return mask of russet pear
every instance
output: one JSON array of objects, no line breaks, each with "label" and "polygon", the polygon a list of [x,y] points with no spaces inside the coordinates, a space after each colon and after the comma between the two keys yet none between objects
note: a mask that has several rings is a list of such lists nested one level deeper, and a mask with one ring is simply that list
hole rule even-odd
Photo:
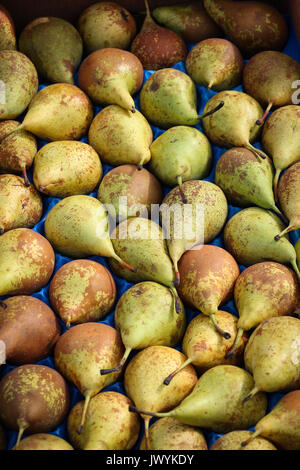
[{"label": "russet pear", "polygon": [[39,434],[34,434],[23,439],[22,439],[18,445],[12,448],[12,450],[27,451],[44,451],[42,450],[51,451],[57,451],[74,450],[72,446],[66,441],[60,437],[56,435],[43,433],[37,433]]},{"label": "russet pear", "polygon": [[249,443],[246,447],[242,447],[242,443],[253,436],[253,432],[249,431],[244,431],[238,430],[227,433],[218,438],[210,448],[210,450],[222,450],[220,451],[229,450],[257,450],[255,451],[264,450],[277,450],[275,446],[270,442],[268,440],[258,436],[254,438]]},{"label": "russet pear", "polygon": [[14,22],[10,14],[2,4],[0,7],[0,50],[16,50],[16,34],[15,29]]}]

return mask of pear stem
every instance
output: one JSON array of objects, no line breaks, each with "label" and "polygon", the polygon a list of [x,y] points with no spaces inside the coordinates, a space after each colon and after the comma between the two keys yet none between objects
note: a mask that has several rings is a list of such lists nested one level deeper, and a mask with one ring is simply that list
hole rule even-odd
[{"label": "pear stem", "polygon": [[243,405],[248,401],[257,393],[261,390],[255,385],[253,389],[251,391],[242,401],[242,405]]},{"label": "pear stem", "polygon": [[149,429],[150,417],[146,418],[144,418],[145,434],[145,444],[146,450],[151,450],[150,444],[149,433]]},{"label": "pear stem", "polygon": [[296,228],[295,226],[291,225],[290,225],[288,227],[279,234],[274,237],[275,241],[279,241],[282,237],[291,231],[295,230]]},{"label": "pear stem", "polygon": [[66,329],[70,329],[71,324],[69,319],[66,323]]},{"label": "pear stem", "polygon": [[25,186],[28,186],[26,187],[30,186],[30,182],[27,175],[26,167],[25,166],[22,170],[22,173],[24,178]]},{"label": "pear stem", "polygon": [[182,201],[183,204],[187,204],[187,199],[185,195],[183,190],[182,189],[182,175],[178,175],[177,177],[177,181],[179,188],[180,193]]},{"label": "pear stem", "polygon": [[114,368],[106,369],[101,369],[100,372],[101,375],[105,375],[116,372],[120,371],[123,367],[132,349],[131,347],[126,347],[124,354],[119,364],[119,365]]},{"label": "pear stem", "polygon": [[184,368],[191,363],[192,363],[192,359],[190,358],[188,358],[184,363],[170,374],[164,381],[164,385],[169,385],[171,381],[178,372],[180,371]]},{"label": "pear stem", "polygon": [[241,445],[242,447],[246,447],[249,443],[261,434],[261,431],[257,430],[258,431],[254,431],[254,432],[247,440],[242,442]]},{"label": "pear stem", "polygon": [[149,5],[148,0],[144,0],[144,2],[146,10],[146,15],[147,17],[152,19]]},{"label": "pear stem", "polygon": [[120,258],[117,254],[114,254],[114,256],[111,256],[115,259],[122,265],[131,271],[135,273],[137,272],[137,269],[133,267]]},{"label": "pear stem", "polygon": [[23,420],[22,422],[18,423],[19,427],[19,429],[17,439],[15,446],[16,447],[20,446],[19,445],[24,432],[28,426]]},{"label": "pear stem", "polygon": [[198,119],[199,121],[213,114],[222,108],[224,105],[225,104],[224,101],[222,101],[216,106],[217,107],[208,112],[199,116],[198,115]]},{"label": "pear stem", "polygon": [[81,434],[83,428],[85,423],[86,415],[88,407],[91,397],[91,392],[89,392],[85,397],[85,401],[83,410],[80,425],[78,429],[77,428],[77,433],[80,434]]},{"label": "pear stem", "polygon": [[256,123],[258,126],[262,125],[265,121],[269,113],[273,106],[273,102],[270,102],[263,115],[260,119],[256,121]]},{"label": "pear stem", "polygon": [[226,359],[229,358],[233,357],[235,355],[240,343],[240,341],[242,337],[244,330],[243,328],[239,328],[236,336],[235,341],[233,345],[226,354]]},{"label": "pear stem", "polygon": [[210,90],[212,87],[214,83],[213,80],[211,80],[208,85],[207,88]]},{"label": "pear stem", "polygon": [[273,188],[276,204],[278,201],[278,184],[280,175],[282,170],[280,169],[276,169],[276,171],[273,184]]},{"label": "pear stem", "polygon": [[231,335],[227,332],[226,332],[219,327],[215,318],[215,314],[211,314],[210,317],[213,324],[216,330],[220,335],[226,339],[230,339],[231,337]]},{"label": "pear stem", "polygon": [[140,172],[143,168],[145,158],[143,157],[137,165],[137,168]]},{"label": "pear stem", "polygon": [[171,412],[162,413],[158,413],[147,411],[141,410],[141,409],[131,405],[129,407],[129,411],[131,412],[135,412],[141,414],[148,415],[146,416],[159,417],[157,418],[163,417],[167,417],[171,415]]},{"label": "pear stem", "polygon": [[177,314],[180,314],[182,310],[181,311],[181,307],[178,294],[176,288],[173,286],[171,286],[169,287],[174,299],[175,310]]},{"label": "pear stem", "polygon": [[267,155],[262,151],[256,148],[249,142],[245,145],[245,149],[246,148],[254,153],[259,160],[260,162],[260,159],[266,159],[267,157]]}]

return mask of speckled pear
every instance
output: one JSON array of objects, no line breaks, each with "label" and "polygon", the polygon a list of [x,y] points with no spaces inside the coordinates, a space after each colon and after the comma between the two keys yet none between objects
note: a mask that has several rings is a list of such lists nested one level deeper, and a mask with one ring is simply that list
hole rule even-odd
[{"label": "speckled pear", "polygon": [[289,221],[288,227],[276,236],[276,241],[277,240],[289,232],[300,229],[300,161],[290,167],[284,174],[281,178],[279,182],[278,191],[278,197],[281,209]]},{"label": "speckled pear", "polygon": [[13,175],[0,175],[0,235],[5,232],[12,229],[26,227],[30,228],[37,224],[42,215],[43,207],[42,200],[39,194],[35,189],[33,185],[27,186],[21,177]]},{"label": "speckled pear", "polygon": [[149,166],[151,171],[165,184],[169,186],[175,186],[180,183],[193,179],[201,179],[207,177],[210,171],[212,163],[212,151],[210,143],[206,136],[201,132],[195,128],[184,126],[176,126],[169,129],[158,137],[150,146],[151,158]]},{"label": "speckled pear", "polygon": [[7,373],[1,380],[0,385],[0,418],[7,428],[13,430],[18,430],[17,447],[24,432],[32,434],[36,433],[53,431],[63,422],[66,417],[69,407],[69,393],[67,384],[62,376],[54,369],[47,366],[27,364],[16,368]]},{"label": "speckled pear", "polygon": [[62,335],[56,344],[54,354],[55,366],[67,380],[74,384],[85,397],[85,402],[82,412],[78,431],[80,434],[84,426],[90,399],[101,391],[105,387],[115,382],[118,378],[119,372],[110,374],[106,376],[100,375],[99,370],[106,367],[113,367],[117,365],[121,359],[124,352],[124,348],[119,333],[112,327],[103,323],[90,322],[80,325],[76,325]]},{"label": "speckled pear", "polygon": [[[181,308],[178,314],[174,308],[173,296],[169,289],[166,287],[154,282],[143,282],[135,285],[127,290],[121,297],[116,307],[114,318],[115,326],[121,335],[122,341],[126,349],[123,357],[120,363],[114,370],[121,370],[127,359],[131,351],[134,349],[140,350],[153,345],[160,345],[173,347],[182,339],[186,326],[186,318],[184,306],[180,304]],[[113,370],[100,370],[101,374],[111,373]]]},{"label": "speckled pear", "polygon": [[210,450],[220,451],[229,450],[277,450],[273,444],[267,440],[263,438],[258,436],[252,440],[245,448],[241,446],[242,442],[252,437],[254,432],[248,431],[243,431],[237,430],[226,434],[218,438],[210,448]]},{"label": "speckled pear", "polygon": [[13,20],[9,13],[3,5],[0,5],[0,50],[16,50],[16,36],[14,24]]},{"label": "speckled pear", "polygon": [[19,47],[20,51],[30,58],[35,65],[40,75],[48,81],[56,83],[67,83],[74,84],[74,80],[73,75],[81,60],[83,49],[83,43],[80,35],[74,26],[64,19],[49,16],[37,18],[30,22],[23,30],[19,38]]},{"label": "speckled pear", "polygon": [[[180,352],[175,349],[164,346],[150,346],[137,354],[129,363],[126,369],[124,377],[124,384],[126,393],[138,409],[141,408],[154,412],[170,410],[179,404],[185,397],[191,393],[197,381],[197,376],[193,366],[189,365],[179,372],[168,388],[163,383],[164,378],[173,370],[178,367],[185,361],[186,357]],[[149,449],[149,427],[150,417],[142,414],[145,425],[145,432],[146,448]]]},{"label": "speckled pear", "polygon": [[44,451],[42,450],[51,451],[57,451],[74,450],[73,448],[67,441],[56,435],[43,433],[39,433],[25,438],[20,441],[19,445],[13,447],[12,450],[27,451]]},{"label": "speckled pear", "polygon": [[89,129],[89,143],[98,153],[103,162],[113,166],[125,164],[137,164],[141,165],[145,164],[151,159],[150,148],[153,138],[152,130],[149,124],[142,114],[137,110],[133,115],[118,105],[112,105],[106,107],[96,115]]},{"label": "speckled pear", "polygon": [[85,426],[79,435],[77,431],[79,427],[84,403],[83,401],[79,402],[74,406],[69,415],[67,425],[68,433],[70,440],[76,449],[81,450],[120,450],[131,450],[139,437],[140,423],[138,414],[130,413],[128,407],[133,403],[125,395],[114,391],[107,392],[103,392],[91,398],[88,410],[86,416]]},{"label": "speckled pear", "polygon": [[0,295],[7,295],[30,294],[38,291],[48,283],[53,272],[55,263],[55,257],[53,249],[47,239],[38,233],[30,229],[24,228],[17,228],[9,231],[0,236]]},{"label": "speckled pear", "polygon": [[63,198],[68,196],[91,193],[96,187],[102,176],[102,164],[96,151],[86,143],[74,141],[60,141],[47,144],[40,149],[35,156],[33,178],[34,184],[39,191],[49,196]]}]

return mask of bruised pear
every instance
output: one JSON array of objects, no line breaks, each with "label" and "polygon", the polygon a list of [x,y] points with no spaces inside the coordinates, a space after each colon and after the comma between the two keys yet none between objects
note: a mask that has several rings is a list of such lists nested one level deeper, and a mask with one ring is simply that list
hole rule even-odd
[{"label": "bruised pear", "polygon": [[0,50],[16,50],[16,36],[14,24],[13,20],[11,16],[7,10],[3,5],[0,5]]},{"label": "bruised pear", "polygon": [[75,71],[81,60],[83,50],[83,46],[81,36],[73,25],[64,19],[49,16],[37,18],[30,22],[23,30],[19,38],[19,49],[30,58],[35,65],[39,74],[47,80],[56,83],[58,82],[74,84],[73,76]]},{"label": "bruised pear", "polygon": [[142,86],[143,78],[143,67],[140,61],[135,55],[130,52],[115,48],[104,48],[96,51],[89,55],[81,64],[79,69],[78,82],[80,88],[85,91],[95,104],[103,106],[110,104],[116,104],[131,112],[135,112],[135,107],[132,95],[138,92]]},{"label": "bruised pear", "polygon": [[26,227],[30,228],[37,224],[41,217],[43,208],[42,200],[39,194],[32,185],[26,186],[22,178],[14,175],[0,175],[0,234],[12,229]]},{"label": "bruised pear", "polygon": [[1,95],[4,93],[4,97],[1,96],[0,102],[0,120],[9,119],[14,119],[24,112],[27,107],[38,90],[38,77],[36,69],[30,59],[25,55],[20,52],[12,50],[0,50],[0,83],[5,85],[4,90],[2,84],[1,89]]},{"label": "bruised pear", "polygon": [[53,272],[55,263],[55,257],[53,249],[47,239],[38,233],[30,229],[24,228],[20,228],[11,230],[0,236],[0,295],[7,295],[30,294],[38,291],[48,283]]},{"label": "bruised pear", "polygon": [[0,340],[5,343],[6,358],[8,362],[16,365],[27,364],[31,364],[39,361],[50,355],[55,344],[60,334],[60,327],[57,319],[53,311],[43,302],[35,297],[25,296],[15,296],[5,300],[0,303]]},{"label": "bruised pear", "polygon": [[63,198],[69,196],[83,194],[89,194],[94,190],[102,176],[102,164],[96,151],[86,143],[74,141],[59,141],[50,143],[44,146],[37,152],[34,163],[33,181],[37,189],[48,196]]},{"label": "bruised pear", "polygon": [[227,433],[218,438],[210,448],[210,450],[222,450],[220,451],[229,450],[266,450],[277,450],[275,446],[270,442],[268,440],[258,436],[254,438],[249,443],[246,447],[242,447],[242,443],[248,439],[252,439],[253,432],[249,431],[244,431],[238,430]]},{"label": "bruised pear", "polygon": [[23,439],[22,439],[18,445],[12,448],[12,450],[27,451],[58,451],[73,450],[73,447],[66,441],[60,437],[56,435],[43,433],[37,433],[39,434],[34,434]]},{"label": "bruised pear", "polygon": [[90,321],[97,321],[105,317],[111,309],[114,303],[116,296],[116,287],[113,278],[108,270],[102,265],[94,261],[81,259],[83,260],[75,260],[65,264],[57,271],[51,282],[49,292],[49,296],[51,304],[54,309],[68,326],[72,323],[82,323]]},{"label": "bruised pear", "polygon": [[131,45],[131,52],[137,56],[141,62],[145,70],[156,70],[167,67],[171,67],[177,63],[177,62],[184,61],[187,53],[185,44],[182,38],[176,33],[170,29],[164,28],[156,24],[151,15],[148,0],[144,0],[146,8],[146,16],[142,28],[134,39]]},{"label": "bruised pear", "polygon": [[76,449],[83,450],[131,450],[138,438],[140,427],[139,418],[137,414],[129,412],[129,407],[133,403],[123,394],[112,391],[107,391],[96,395],[91,398],[88,410],[86,416],[85,426],[79,435],[77,431],[79,427],[84,403],[83,401],[78,402],[71,411],[68,417],[67,427],[70,440]]},{"label": "bruised pear", "polygon": [[18,431],[17,447],[24,432],[32,434],[51,431],[58,427],[65,419],[69,408],[69,393],[67,384],[62,376],[54,369],[47,366],[26,364],[13,369],[2,378],[0,384],[0,417],[5,426],[9,429]]}]

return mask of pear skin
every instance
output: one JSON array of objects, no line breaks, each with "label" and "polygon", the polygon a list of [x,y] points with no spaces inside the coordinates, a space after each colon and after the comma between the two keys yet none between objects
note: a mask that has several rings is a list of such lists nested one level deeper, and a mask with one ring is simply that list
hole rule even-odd
[{"label": "pear skin", "polygon": [[210,430],[216,433],[224,433],[240,429],[247,429],[255,424],[265,415],[267,407],[267,398],[265,393],[260,392],[242,405],[241,398],[249,393],[253,386],[254,382],[252,376],[246,371],[239,367],[228,365],[219,365],[208,370],[202,375],[191,393],[183,399],[179,405],[168,412],[152,412],[148,404],[149,410],[132,407],[132,411],[137,411],[145,416],[166,417],[174,417],[181,423]]},{"label": "pear skin", "polygon": [[279,237],[280,238],[290,231],[298,230],[300,227],[300,161],[290,167],[284,174],[281,178],[279,182],[278,191],[278,197],[281,209],[289,221],[288,227],[276,237],[276,241]]},{"label": "pear skin", "polygon": [[135,112],[135,106],[132,96],[140,90],[143,80],[143,67],[140,61],[135,55],[130,52],[115,48],[106,48],[97,50],[84,59],[79,69],[78,82],[81,89],[87,93],[94,103],[103,106],[113,104],[118,105],[131,112]]},{"label": "pear skin", "polygon": [[84,405],[83,401],[79,402],[74,406],[69,415],[67,424],[68,434],[71,442],[77,450],[131,450],[138,438],[140,427],[140,422],[138,414],[130,413],[128,407],[133,403],[125,395],[112,391],[103,392],[91,398],[88,410],[86,416],[86,423],[80,435],[77,431],[79,426]]},{"label": "pear skin", "polygon": [[35,189],[33,185],[27,186],[22,178],[14,175],[0,175],[0,199],[1,203],[0,208],[0,234],[12,229],[21,228],[30,228],[38,223],[42,215],[43,207],[42,200],[39,194]]},{"label": "pear skin", "polygon": [[66,441],[60,437],[52,434],[40,433],[31,436],[25,437],[27,438],[22,439],[18,446],[13,447],[12,450],[31,451],[40,451],[45,450],[47,451],[74,450],[72,446]]},{"label": "pear skin", "polygon": [[288,28],[285,20],[278,10],[271,6],[261,2],[249,1],[245,3],[241,1],[234,2],[229,0],[204,0],[204,7],[213,20],[219,25],[231,41],[239,47],[243,54],[247,57],[251,56],[263,50],[282,50],[288,38]]},{"label": "pear skin", "polygon": [[295,139],[295,135],[300,134],[300,106],[292,105],[290,106],[286,106],[275,110],[265,123],[262,134],[262,144],[265,150],[272,158],[276,172],[274,182],[274,189],[275,197],[277,197],[277,188],[280,175],[283,170],[300,160],[300,144],[299,139]]},{"label": "pear skin", "polygon": [[300,271],[300,241],[298,240],[295,246],[295,248],[297,259],[297,264]]},{"label": "pear skin", "polygon": [[241,444],[246,450],[252,441],[259,436],[267,439],[274,443],[280,450],[299,450],[300,446],[300,391],[298,390],[289,393],[282,397],[274,408],[256,424],[253,435]]},{"label": "pear skin", "polygon": [[256,205],[265,209],[271,209],[281,216],[281,212],[277,207],[274,198],[273,190],[274,168],[270,158],[263,159],[259,162],[252,151],[242,147],[238,147],[229,150],[223,154],[217,163],[215,174],[215,182],[224,192],[230,204],[240,207],[246,207],[252,205]]},{"label": "pear skin", "polygon": [[12,17],[2,4],[0,7],[0,50],[16,50],[16,36],[14,24]]},{"label": "pear skin", "polygon": [[119,333],[112,327],[103,323],[90,322],[81,325],[77,325],[68,330],[61,336],[56,344],[54,354],[55,366],[65,378],[76,386],[85,398],[85,403],[82,411],[80,423],[78,430],[79,435],[83,429],[90,400],[94,396],[107,386],[115,382],[118,378],[120,372],[116,372],[105,376],[100,375],[99,370],[103,368],[118,366],[124,352],[124,348]]},{"label": "pear skin", "polygon": [[235,282],[239,274],[239,268],[233,257],[226,251],[218,246],[208,245],[204,245],[188,251],[183,255],[179,263],[180,283],[178,288],[178,292],[183,302],[209,316],[218,333],[228,341],[231,337],[230,333],[222,330],[218,325],[215,315],[220,305],[229,301],[232,295]]},{"label": "pear skin", "polygon": [[13,369],[4,376],[0,383],[0,393],[1,397],[0,406],[0,414],[1,420],[8,429],[18,430],[17,447],[24,432],[30,433],[49,432],[57,428],[65,420],[69,407],[69,393],[67,384],[63,377],[54,369],[47,366],[27,364]]},{"label": "pear skin", "polygon": [[241,211],[236,214],[227,222],[224,232],[224,241],[226,249],[232,254],[239,264],[248,266],[268,260],[284,264],[290,263],[300,280],[300,275],[296,260],[296,253],[294,247],[289,241],[287,235],[283,236],[279,241],[275,241],[274,237],[285,228],[283,223],[276,215],[269,211],[255,207],[250,207]]},{"label": "pear skin", "polygon": [[48,283],[53,272],[55,263],[55,257],[53,249],[47,239],[38,233],[30,229],[24,228],[10,230],[0,237],[0,295],[8,295],[31,294],[38,291]]},{"label": "pear skin", "polygon": [[179,184],[180,178],[182,182],[194,179],[202,179],[208,176],[212,163],[212,151],[210,143],[206,136],[198,130],[194,128],[186,126],[176,126],[169,129],[159,136],[150,146],[151,158],[149,166],[151,170],[163,183],[173,187]]},{"label": "pear skin", "polygon": [[50,284],[49,292],[49,296],[51,304],[60,317],[67,325],[101,320],[109,313],[113,306],[116,296],[116,288],[114,280],[109,271],[102,265],[94,261],[84,260],[75,260],[65,264],[56,272]]},{"label": "pear skin", "polygon": [[210,448],[210,450],[222,450],[220,451],[229,450],[277,450],[273,444],[267,440],[259,436],[255,438],[245,447],[241,446],[242,442],[252,437],[253,433],[250,431],[243,431],[237,430],[226,434],[218,438]]},{"label": "pear skin", "polygon": [[229,90],[236,87],[242,83],[242,74],[244,66],[243,58],[238,48],[232,42],[219,38],[210,38],[198,43],[189,53],[186,60],[186,69],[188,74],[197,85],[206,87],[215,91]]},{"label": "pear skin", "polygon": [[300,384],[300,373],[299,346],[297,342],[300,334],[300,319],[288,316],[270,318],[263,321],[252,334],[246,347],[244,357],[245,365],[248,371],[253,374],[255,385],[251,394],[252,397],[258,391],[273,392],[288,391],[299,388]]},{"label": "pear skin", "polygon": [[96,151],[86,143],[74,141],[59,141],[47,144],[40,149],[35,156],[33,178],[36,188],[43,193],[49,196],[62,198],[74,195],[87,194],[91,193],[96,187],[102,176],[102,164]]},{"label": "pear skin", "polygon": [[78,29],[83,40],[86,51],[90,53],[99,49],[108,48],[128,49],[132,40],[136,33],[136,23],[134,18],[128,10],[114,2],[98,2],[91,5],[82,12],[78,21]]},{"label": "pear skin", "polygon": [[[176,418],[166,417],[158,420],[149,428],[149,446],[151,450],[172,450],[176,451],[181,450],[208,450],[205,438],[201,430],[194,427],[181,424]],[[146,450],[144,437],[140,446],[140,450]]]},{"label": "pear skin", "polygon": [[142,114],[137,110],[133,115],[120,106],[114,105],[106,107],[96,115],[89,129],[89,143],[97,152],[103,162],[113,166],[125,164],[145,164],[151,159],[150,148],[153,138],[152,130],[149,124]]},{"label": "pear skin", "polygon": [[19,47],[20,51],[30,58],[35,65],[40,75],[48,81],[56,83],[67,83],[74,84],[74,80],[73,76],[82,58],[83,46],[81,36],[73,25],[64,19],[49,16],[37,18],[30,22],[22,31],[19,40]]}]

